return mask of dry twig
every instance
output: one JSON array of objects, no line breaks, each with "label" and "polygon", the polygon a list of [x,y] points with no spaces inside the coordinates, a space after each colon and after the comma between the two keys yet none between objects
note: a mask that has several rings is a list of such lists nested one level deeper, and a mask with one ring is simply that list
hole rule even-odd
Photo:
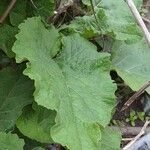
[{"label": "dry twig", "polygon": [[[135,127],[121,126],[123,127],[117,126],[119,127],[115,126],[111,126],[110,129],[112,129],[114,131],[121,132],[122,135],[127,136],[132,136],[132,137],[137,135],[141,130],[141,127]],[[150,127],[147,127],[145,131],[145,133],[150,133]]]},{"label": "dry twig", "polygon": [[130,99],[126,101],[128,102],[126,102],[121,110],[122,111],[126,109],[139,97],[150,85],[150,80],[149,82],[145,84],[142,88],[137,91],[134,95],[129,98]]},{"label": "dry twig", "polygon": [[30,1],[36,10],[37,9],[38,9],[34,2],[32,1],[34,0],[30,0]]},{"label": "dry twig", "polygon": [[142,5],[142,7],[150,7],[150,5],[148,4],[146,5]]},{"label": "dry twig", "polygon": [[3,14],[0,18],[0,23],[2,24],[5,20],[14,6],[17,1],[18,0],[11,0],[11,1],[8,6],[4,13]]},{"label": "dry twig", "polygon": [[150,20],[144,17],[141,18],[146,22],[150,24]]},{"label": "dry twig", "polygon": [[132,141],[134,139],[132,138],[123,138],[122,141]]},{"label": "dry twig", "polygon": [[145,24],[142,19],[142,18],[135,5],[133,1],[134,0],[125,0],[129,7],[132,13],[136,19],[138,23],[141,28],[146,39],[149,46],[150,46],[150,34]]},{"label": "dry twig", "polygon": [[143,134],[144,134],[147,127],[150,123],[150,121],[146,121],[139,134],[130,142],[121,150],[128,150],[130,146],[131,147]]},{"label": "dry twig", "polygon": [[[60,15],[61,14],[67,11],[67,10],[71,5],[72,7],[74,3],[73,0],[68,0],[68,2],[66,4],[60,5],[56,11],[55,10],[55,15],[53,19],[53,23],[55,23],[55,22]],[[48,21],[49,23],[49,19],[48,17]]]}]

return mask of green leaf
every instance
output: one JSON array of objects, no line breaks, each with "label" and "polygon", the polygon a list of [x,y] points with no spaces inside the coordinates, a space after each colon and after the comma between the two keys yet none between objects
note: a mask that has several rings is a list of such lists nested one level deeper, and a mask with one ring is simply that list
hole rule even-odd
[{"label": "green leaf", "polygon": [[102,146],[102,150],[120,150],[120,146],[121,140],[122,138],[120,133],[112,130],[110,128],[106,127],[103,131],[102,129],[102,143],[101,141]]},{"label": "green leaf", "polygon": [[[96,12],[96,16],[97,20],[95,19],[94,15],[89,16],[77,17],[72,21],[71,22],[68,27],[67,25],[66,27],[66,25],[61,28],[63,29],[67,29],[72,30],[81,34],[86,38],[91,38],[99,35],[100,34],[104,34],[106,32],[107,26],[106,22],[107,18],[105,15],[105,13],[103,9],[99,9],[97,13]],[[98,20],[98,23],[97,21]],[[99,21],[100,20],[102,21]]]},{"label": "green leaf", "polygon": [[14,26],[18,26],[22,21],[23,23],[23,21],[26,17],[27,13],[26,15],[27,0],[17,0],[16,4],[15,5],[15,6],[11,12],[9,16],[11,24]]},{"label": "green leaf", "polygon": [[[52,26],[47,28],[50,28],[47,30],[46,31],[45,27],[41,21],[38,21],[41,19],[38,17],[29,18],[27,22],[26,20],[25,23],[30,30],[31,33],[29,35],[27,30],[22,31],[23,35],[22,39],[25,38],[26,40],[24,41],[27,41],[22,43],[28,46],[28,45],[34,48],[31,48],[37,50],[39,49],[39,47],[44,51],[40,51],[43,56],[42,52],[43,53],[47,53],[47,57],[49,58],[50,56],[53,57],[58,53],[60,46],[60,34],[59,36],[58,31]],[[27,57],[20,57],[20,59],[17,55],[18,62],[26,60]],[[30,45],[28,44],[30,43],[32,44],[32,38],[31,34],[32,35],[34,36],[33,41],[35,42],[36,40],[36,45]],[[45,47],[45,45],[47,46],[46,50],[42,47]],[[35,32],[34,29],[37,29],[38,32]],[[31,57],[34,59],[34,56],[32,56]],[[42,40],[44,42],[41,44]],[[48,37],[51,36],[52,36],[52,38]],[[33,55],[34,55],[34,51],[33,50]],[[36,55],[38,51],[37,52],[35,52]],[[21,47],[20,47],[21,49],[23,48]],[[23,52],[21,51],[20,51],[21,53]],[[19,44],[19,39],[18,42]],[[39,24],[39,28],[38,26]],[[20,25],[19,27],[21,27]],[[46,63],[45,65],[47,65]]]},{"label": "green leaf", "polygon": [[[93,0],[93,4],[95,7],[95,11],[94,9],[95,16],[93,15],[78,17],[74,20],[72,21],[70,25],[64,27],[64,28],[68,28],[76,31],[83,35],[84,37],[89,38],[93,37],[100,34],[105,34],[109,36],[114,37],[119,40],[131,40],[136,41],[142,38],[142,35],[140,30],[138,26],[135,22],[134,18],[124,0],[116,0],[118,1],[110,0]],[[139,7],[139,5],[143,3],[141,2],[143,1],[139,0],[135,2],[138,7]],[[90,0],[86,0],[82,2],[84,2],[88,5],[90,6]],[[95,18],[96,15],[96,20]]]},{"label": "green leaf", "polygon": [[43,0],[45,1],[41,0],[34,0],[33,3],[31,3],[32,10],[34,15],[40,15],[40,16],[45,18],[46,19],[51,16],[52,16],[54,12],[55,6],[54,0]]},{"label": "green leaf", "polygon": [[101,129],[99,125],[105,126],[108,124],[111,117],[111,111],[115,104],[114,97],[115,99],[114,93],[117,87],[112,82],[109,75],[110,68],[109,53],[98,53],[94,45],[83,38],[76,34],[63,38],[63,49],[59,56],[55,59],[50,58],[50,53],[53,49],[54,45],[57,44],[56,32],[53,28],[46,30],[40,18],[36,17],[24,21],[26,22],[20,25],[20,33],[16,36],[17,40],[14,45],[13,50],[16,54],[16,59],[18,63],[25,59],[29,61],[27,64],[27,69],[23,72],[34,80],[36,89],[34,94],[35,100],[38,104],[50,109],[54,109],[58,112],[55,120],[56,124],[51,130],[51,134],[54,141],[66,146],[72,150],[85,150],[89,149],[96,150],[102,149],[99,146],[99,141],[101,138]]},{"label": "green leaf", "polygon": [[23,107],[31,103],[32,103],[33,98],[32,94],[33,94],[34,87],[33,86],[33,82],[23,75],[21,69],[5,68],[4,69],[0,71],[0,131],[4,131],[9,129],[13,127],[18,117],[21,115]]},{"label": "green leaf", "polygon": [[50,132],[50,128],[56,123],[54,123],[55,115],[56,115],[54,111],[48,110],[47,109],[40,106],[37,106],[34,111],[33,109],[32,111],[31,107],[26,108],[23,113],[21,117],[18,119],[17,124],[18,129],[26,136],[37,141],[39,141],[43,143],[50,143],[54,141],[51,138]]},{"label": "green leaf", "polygon": [[[116,37],[116,39],[121,40],[134,40],[141,39],[142,35],[139,28],[135,22],[134,19],[133,15],[132,15],[130,10],[128,6],[124,0],[116,0],[118,1],[110,0],[102,0],[100,4],[100,8],[101,7],[105,10],[105,14],[107,17],[107,23],[109,26],[109,30],[111,30],[115,33]],[[137,6],[142,5],[142,0],[137,0],[136,3]]]},{"label": "green leaf", "polygon": [[14,57],[14,54],[11,49],[13,44],[15,40],[15,34],[17,34],[17,28],[10,26],[6,24],[5,24],[1,26],[0,27],[0,36],[1,34],[0,39],[0,48],[6,53],[8,57]]},{"label": "green leaf", "polygon": [[17,135],[9,133],[8,134],[1,132],[0,133],[0,150],[23,150],[24,142],[21,138],[20,140]]},{"label": "green leaf", "polygon": [[[16,26],[17,27],[28,15],[28,17],[35,16],[39,16],[39,15],[45,19],[46,19],[54,14],[55,5],[54,0],[39,0],[29,1],[29,2],[26,0],[17,0],[16,4],[15,5],[9,15],[9,19],[12,26]],[[11,1],[5,0],[0,2],[0,15],[2,15],[8,6],[10,2]]]},{"label": "green leaf", "polygon": [[[115,69],[119,75],[125,82],[128,85],[135,91],[139,90],[143,85],[149,81],[150,81],[150,59],[150,49],[147,43],[143,40],[142,40],[135,43],[134,44],[123,42],[119,42],[119,41],[114,44],[112,55],[112,61]],[[148,89],[147,90],[150,94],[150,89]]]}]

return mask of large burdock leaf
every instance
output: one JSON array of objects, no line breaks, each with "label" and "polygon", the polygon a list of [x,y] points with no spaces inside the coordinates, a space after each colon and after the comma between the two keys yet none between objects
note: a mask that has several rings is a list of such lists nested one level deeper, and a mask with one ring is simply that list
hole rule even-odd
[{"label": "large burdock leaf", "polygon": [[23,107],[31,103],[32,103],[33,97],[33,93],[34,89],[33,82],[27,77],[23,75],[21,69],[8,68],[4,68],[4,69],[0,71],[0,131],[4,131],[13,127],[16,121],[21,114],[22,112]]},{"label": "large burdock leaf", "polygon": [[23,150],[24,142],[21,138],[20,140],[17,135],[9,133],[8,134],[1,132],[0,133],[0,150]]},{"label": "large burdock leaf", "polygon": [[[149,81],[150,81],[150,49],[147,43],[143,40],[141,40],[136,43],[132,44],[124,42],[116,42],[113,48],[112,56],[112,60],[114,67],[114,68],[117,72],[123,79],[126,83],[128,85],[134,90],[136,91],[140,89],[143,85]],[[149,91],[150,93],[150,90],[148,90]]]},{"label": "large burdock leaf", "polygon": [[96,150],[102,150],[99,142],[101,139],[101,130],[100,126],[104,127],[108,124],[111,117],[111,111],[115,104],[114,97],[115,99],[114,93],[117,87],[112,82],[109,75],[110,68],[109,53],[98,53],[95,46],[77,34],[74,34],[62,39],[63,48],[60,54],[54,59],[52,59],[50,54],[53,49],[57,47],[57,40],[58,32],[53,28],[47,30],[42,23],[40,18],[36,17],[27,20],[19,26],[21,32],[16,36],[17,40],[14,45],[13,50],[16,54],[16,59],[18,63],[25,59],[29,61],[27,68],[24,73],[34,80],[36,89],[34,94],[35,100],[38,104],[50,109],[54,109],[57,113],[55,121],[56,123],[51,130],[51,134],[54,141],[66,146],[72,150],[85,150],[89,149]]},{"label": "large burdock leaf", "polygon": [[18,119],[17,124],[17,128],[26,136],[37,141],[44,143],[51,143],[52,141],[50,133],[50,128],[55,124],[54,121],[56,113],[53,111],[47,109],[40,106],[36,106],[34,111],[31,107],[27,107],[24,111],[21,117]]}]

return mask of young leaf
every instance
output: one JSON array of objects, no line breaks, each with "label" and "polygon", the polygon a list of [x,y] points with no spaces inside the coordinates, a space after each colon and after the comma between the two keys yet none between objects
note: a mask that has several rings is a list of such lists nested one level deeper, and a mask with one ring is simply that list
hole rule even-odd
[{"label": "young leaf", "polygon": [[43,143],[51,143],[54,141],[51,138],[50,132],[50,128],[56,123],[54,121],[56,113],[50,110],[47,110],[47,109],[40,106],[36,106],[35,111],[34,109],[33,111],[31,107],[27,107],[24,111],[21,117],[18,119],[17,124],[18,129],[26,136],[37,141],[39,141]]},{"label": "young leaf", "polygon": [[34,80],[36,89],[34,94],[35,100],[38,104],[50,109],[55,109],[57,113],[55,121],[56,125],[52,127],[51,134],[54,141],[66,146],[72,150],[85,150],[90,149],[97,150],[101,149],[99,143],[101,132],[99,124],[105,127],[108,124],[111,117],[111,111],[115,104],[114,97],[115,99],[114,93],[117,87],[112,82],[109,75],[110,67],[109,54],[105,53],[98,53],[95,46],[83,38],[76,34],[63,38],[63,49],[59,57],[52,59],[50,54],[57,43],[57,31],[53,28],[46,30],[40,18],[36,17],[24,21],[26,22],[20,25],[20,33],[16,36],[17,40],[14,45],[13,50],[16,54],[16,59],[18,63],[25,59],[30,60],[24,73]]},{"label": "young leaf", "polygon": [[31,103],[32,103],[33,98],[32,94],[33,94],[34,87],[33,86],[33,82],[26,77],[27,76],[22,75],[22,73],[21,69],[5,68],[4,69],[0,71],[0,131],[4,131],[13,127],[16,121],[21,114],[22,112],[23,107]]},{"label": "young leaf", "polygon": [[21,138],[20,140],[17,135],[9,133],[8,134],[1,132],[0,133],[0,150],[23,150],[24,142]]},{"label": "young leaf", "polygon": [[[132,44],[124,42],[117,41],[114,45],[112,53],[112,61],[114,65],[114,70],[115,68],[117,72],[125,82],[128,85],[135,91],[139,90],[142,86],[150,80],[150,49],[147,44],[146,41],[142,40],[136,43]],[[147,90],[150,94],[150,90],[148,89]]]}]

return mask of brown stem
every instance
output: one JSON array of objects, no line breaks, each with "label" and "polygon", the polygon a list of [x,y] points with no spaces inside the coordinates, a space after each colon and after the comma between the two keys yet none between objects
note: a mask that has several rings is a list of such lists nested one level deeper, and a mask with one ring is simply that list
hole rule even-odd
[{"label": "brown stem", "polygon": [[18,0],[11,0],[11,1],[8,6],[4,13],[3,14],[0,18],[0,24],[2,24],[5,20],[12,9],[17,1]]},{"label": "brown stem", "polygon": [[129,98],[130,99],[126,101],[128,102],[126,102],[121,110],[122,111],[126,109],[139,97],[150,85],[150,81],[147,83],[142,87],[133,95]]}]

